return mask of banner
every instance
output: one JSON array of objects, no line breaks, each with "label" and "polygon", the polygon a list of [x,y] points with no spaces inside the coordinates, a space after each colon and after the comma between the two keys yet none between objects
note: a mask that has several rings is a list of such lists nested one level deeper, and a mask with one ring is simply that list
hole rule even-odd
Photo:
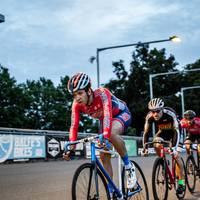
[{"label": "banner", "polygon": [[45,136],[25,135],[2,134],[0,134],[0,135],[0,163],[1,163],[7,160],[21,159],[38,158],[45,158],[46,156],[45,143]]},{"label": "banner", "polygon": [[125,138],[124,142],[125,140],[125,145],[127,150],[128,156],[137,156],[137,145],[136,140],[126,140]]},{"label": "banner", "polygon": [[[66,136],[60,135],[47,135],[46,138],[46,148],[47,158],[54,158],[54,159],[58,158],[62,158],[63,156],[64,149],[64,145],[65,145],[67,141],[66,140]],[[77,144],[76,147],[75,156],[85,157],[84,156],[84,148],[83,143],[79,143],[81,144]]]}]

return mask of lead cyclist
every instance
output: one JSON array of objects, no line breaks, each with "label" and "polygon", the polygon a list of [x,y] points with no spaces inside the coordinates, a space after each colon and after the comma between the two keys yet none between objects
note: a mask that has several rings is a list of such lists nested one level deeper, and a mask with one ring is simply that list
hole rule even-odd
[{"label": "lead cyclist", "polygon": [[[102,129],[100,137],[100,143],[101,145],[105,144],[107,148],[110,148],[110,141],[114,147],[121,157],[124,163],[126,171],[127,181],[127,188],[132,189],[136,185],[136,181],[135,166],[130,162],[125,145],[125,143],[120,135],[124,134],[131,122],[131,114],[125,102],[122,101],[113,95],[108,89],[101,87],[95,90],[91,89],[91,81],[88,75],[84,73],[80,72],[71,77],[71,78],[68,82],[68,91],[72,94],[74,99],[72,106],[71,123],[69,140],[73,141],[77,140],[78,128],[81,113],[87,114],[92,117],[100,120],[101,128]],[[104,167],[107,171],[110,176],[113,177],[113,172],[111,162],[111,156],[108,154],[101,153],[100,156]],[[71,149],[63,155],[64,159],[69,160],[72,152],[75,150],[75,146],[71,146]],[[112,196],[112,187],[108,184],[109,191]]]}]

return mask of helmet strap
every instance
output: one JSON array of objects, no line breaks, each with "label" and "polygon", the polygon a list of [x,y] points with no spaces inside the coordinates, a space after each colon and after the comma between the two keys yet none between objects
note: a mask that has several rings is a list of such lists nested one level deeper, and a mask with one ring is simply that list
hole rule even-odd
[{"label": "helmet strap", "polygon": [[[89,104],[91,99],[91,94],[93,96],[94,94],[91,88],[88,88],[90,89],[86,92],[88,99],[87,100],[87,104],[85,105],[91,105]],[[92,97],[92,98],[93,98],[94,97]]]}]

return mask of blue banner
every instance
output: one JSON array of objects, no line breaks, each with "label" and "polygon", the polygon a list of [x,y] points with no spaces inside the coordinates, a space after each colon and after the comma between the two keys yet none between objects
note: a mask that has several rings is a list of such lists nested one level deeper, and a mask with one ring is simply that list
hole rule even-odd
[{"label": "blue banner", "polygon": [[5,134],[1,134],[0,137],[0,163],[5,161],[9,159],[20,159],[39,158],[44,158],[46,157],[45,140],[45,136],[25,135],[19,135]]}]

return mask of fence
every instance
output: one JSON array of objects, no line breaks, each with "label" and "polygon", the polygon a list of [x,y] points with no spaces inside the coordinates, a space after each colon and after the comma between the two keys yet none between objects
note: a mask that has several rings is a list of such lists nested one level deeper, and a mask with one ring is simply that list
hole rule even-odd
[{"label": "fence", "polygon": [[[61,131],[38,130],[26,129],[4,128],[0,128],[0,163],[8,162],[13,161],[26,161],[42,159],[46,160],[53,159],[57,159],[62,158],[63,151],[64,149],[64,145],[69,138],[69,132]],[[141,147],[141,137],[122,136],[125,142],[129,156],[138,156],[138,147]],[[83,144],[78,144],[76,148],[75,156],[80,157],[87,157],[89,150],[87,146],[83,146]],[[78,139],[93,135],[95,135],[91,133],[78,133]]]}]

